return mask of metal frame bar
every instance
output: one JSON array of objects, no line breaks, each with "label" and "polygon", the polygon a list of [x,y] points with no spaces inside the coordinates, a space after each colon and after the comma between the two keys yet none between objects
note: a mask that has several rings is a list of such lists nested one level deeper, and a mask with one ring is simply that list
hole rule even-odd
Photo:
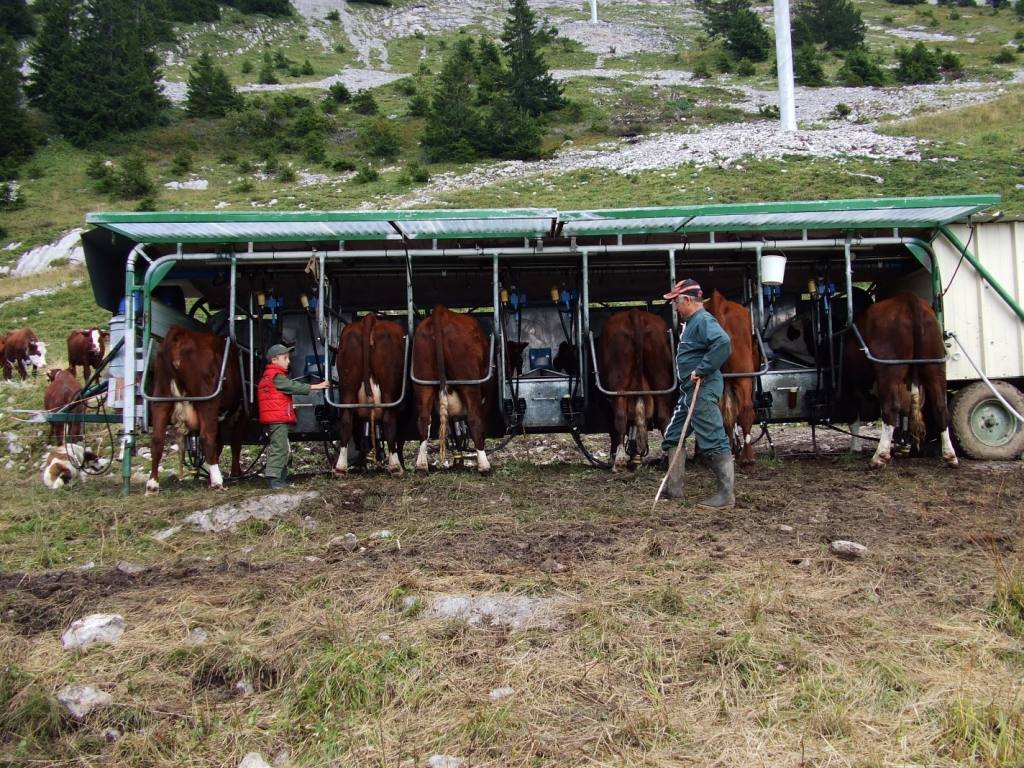
[{"label": "metal frame bar", "polygon": [[606,395],[615,397],[632,396],[662,395],[674,392],[679,386],[678,374],[674,361],[673,339],[671,329],[668,330],[669,341],[669,348],[670,356],[673,360],[672,368],[673,384],[670,388],[661,390],[617,391],[612,391],[605,389],[601,382],[593,333],[588,330],[589,343],[594,364],[595,383],[599,391]]},{"label": "metal frame bar", "polygon": [[757,342],[761,353],[762,365],[758,371],[752,372],[723,373],[723,378],[727,379],[736,378],[757,378],[769,372],[770,363],[768,359],[767,351],[759,331],[755,330],[753,334]]},{"label": "metal frame bar", "polygon": [[[389,403],[376,404],[370,403],[342,403],[333,401],[330,397],[331,386],[323,391],[325,401],[330,405],[338,409],[349,410],[372,408],[376,409],[391,408],[399,405],[404,401],[407,389],[407,383],[409,376],[411,339],[410,334],[405,334],[405,347],[403,361],[402,388],[398,399]],[[330,370],[326,363],[329,352],[325,343],[325,373],[333,387],[334,382],[330,380]]]},{"label": "metal frame bar", "polygon": [[184,396],[174,397],[156,396],[148,394],[145,389],[145,384],[151,358],[153,340],[150,340],[141,376],[142,381],[141,394],[144,400],[148,402],[203,402],[213,400],[221,394],[226,377],[226,368],[229,357],[229,353],[232,340],[227,337],[225,345],[218,384],[214,392],[206,396]]},{"label": "metal frame bar", "polygon": [[936,359],[883,359],[875,357],[870,351],[860,332],[855,323],[851,322],[850,327],[854,333],[857,339],[859,347],[864,353],[870,362],[888,365],[940,364],[945,364],[949,359],[948,355],[942,358]]},{"label": "metal frame bar", "polygon": [[[446,385],[466,386],[471,385],[477,385],[485,383],[493,377],[496,367],[494,360],[495,342],[496,334],[492,332],[490,335],[490,347],[488,359],[489,365],[488,372],[486,376],[482,378],[473,380],[460,380],[446,379]],[[417,378],[413,369],[414,359],[410,364],[409,376],[414,384],[426,386],[440,386],[440,380],[422,380]]]}]

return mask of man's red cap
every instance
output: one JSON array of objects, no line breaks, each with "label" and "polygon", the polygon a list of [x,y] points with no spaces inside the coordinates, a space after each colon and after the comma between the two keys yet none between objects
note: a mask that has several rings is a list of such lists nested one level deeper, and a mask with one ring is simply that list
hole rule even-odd
[{"label": "man's red cap", "polygon": [[694,299],[701,300],[703,297],[701,286],[693,279],[686,279],[676,283],[671,291],[663,295],[663,299],[671,301],[682,295],[686,295]]}]

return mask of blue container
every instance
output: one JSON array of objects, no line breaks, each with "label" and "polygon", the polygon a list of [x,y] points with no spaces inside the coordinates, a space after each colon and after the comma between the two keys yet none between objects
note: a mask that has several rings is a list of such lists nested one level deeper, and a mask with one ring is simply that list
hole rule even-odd
[{"label": "blue container", "polygon": [[[134,310],[137,316],[142,312],[143,306],[142,294],[138,292],[134,294]],[[122,297],[119,302],[116,315],[124,315],[126,306],[125,298]]]}]

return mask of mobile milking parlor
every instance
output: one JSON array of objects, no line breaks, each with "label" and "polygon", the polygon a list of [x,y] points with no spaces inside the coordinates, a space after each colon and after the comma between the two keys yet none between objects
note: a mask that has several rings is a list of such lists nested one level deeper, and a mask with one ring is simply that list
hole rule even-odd
[{"label": "mobile milking parlor", "polygon": [[[660,297],[678,278],[691,277],[749,308],[761,366],[747,375],[755,379],[755,406],[763,428],[782,421],[831,426],[841,378],[836,363],[843,336],[857,332],[853,298],[860,291],[879,299],[909,289],[931,303],[945,332],[947,374],[954,432],[962,451],[973,458],[1016,458],[1024,447],[1024,222],[990,210],[1001,201],[996,195],[977,195],[563,211],[551,209],[364,211],[96,213],[82,239],[97,305],[110,312],[111,354],[93,389],[105,398],[107,414],[58,414],[50,418],[110,421],[120,424],[123,488],[129,491],[132,456],[149,425],[150,361],[172,325],[217,333],[240,363],[246,408],[251,415],[265,348],[281,339],[296,346],[292,375],[337,383],[335,356],[341,327],[368,310],[401,322],[406,329],[403,382],[418,381],[409,353],[418,323],[436,303],[477,316],[489,337],[497,407],[492,409],[489,437],[505,440],[522,433],[569,433],[594,464],[604,463],[584,447],[581,434],[606,432],[608,390],[595,363],[594,342],[609,314],[624,307],[641,306],[669,320],[673,346],[679,323]],[[324,442],[330,467],[342,407],[335,388],[297,400],[299,417],[293,439]],[[509,341],[525,345],[521,372],[501,352]],[[466,448],[458,428],[449,430],[456,456]],[[411,384],[391,407],[406,408]],[[248,442],[260,441],[258,425],[251,425]]]}]

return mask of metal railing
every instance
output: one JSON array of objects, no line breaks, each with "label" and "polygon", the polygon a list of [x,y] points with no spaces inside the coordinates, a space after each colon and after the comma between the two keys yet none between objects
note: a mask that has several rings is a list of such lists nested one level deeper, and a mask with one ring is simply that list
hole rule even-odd
[{"label": "metal railing", "polygon": [[679,386],[678,374],[675,367],[672,340],[672,331],[668,330],[670,359],[674,361],[671,366],[672,370],[673,382],[672,386],[667,389],[658,390],[612,391],[605,388],[601,381],[593,332],[588,332],[589,343],[591,351],[596,385],[599,391],[608,396],[640,396],[668,394],[674,392]]},{"label": "metal railing", "polygon": [[752,334],[757,341],[760,350],[762,362],[761,368],[755,372],[745,372],[723,373],[723,378],[727,379],[736,378],[756,378],[761,376],[769,371],[770,363],[768,358],[767,351],[760,333],[756,332]]},{"label": "metal railing", "polygon": [[[372,403],[340,403],[331,399],[330,394],[334,382],[330,380],[330,366],[325,364],[325,371],[332,386],[324,391],[324,399],[331,406],[341,409],[380,408],[391,408],[399,405],[404,401],[406,392],[409,375],[411,337],[406,333],[403,363],[402,382],[401,391],[397,400],[389,403],[376,404]],[[325,350],[325,363],[327,355]]]},{"label": "metal railing", "polygon": [[864,353],[868,360],[874,363],[889,365],[943,364],[950,360],[948,355],[942,358],[918,359],[884,359],[878,358],[871,353],[868,347],[855,323],[851,322],[850,327],[854,333],[857,339],[859,347]]},{"label": "metal railing", "polygon": [[226,377],[226,368],[229,357],[231,339],[227,337],[225,345],[217,387],[212,394],[204,396],[161,396],[151,395],[146,392],[146,380],[152,353],[153,340],[151,338],[147,347],[146,357],[141,375],[141,394],[144,400],[151,402],[163,403],[168,402],[198,402],[211,401],[221,394]]},{"label": "metal railing", "polygon": [[[487,358],[489,366],[487,375],[481,379],[464,380],[446,379],[446,385],[476,385],[485,383],[493,377],[495,369],[494,359],[495,341],[495,333],[490,333],[490,344],[488,358]],[[440,380],[423,380],[416,377],[414,369],[414,359],[410,364],[410,377],[414,384],[432,386],[436,386],[440,385]]]}]

